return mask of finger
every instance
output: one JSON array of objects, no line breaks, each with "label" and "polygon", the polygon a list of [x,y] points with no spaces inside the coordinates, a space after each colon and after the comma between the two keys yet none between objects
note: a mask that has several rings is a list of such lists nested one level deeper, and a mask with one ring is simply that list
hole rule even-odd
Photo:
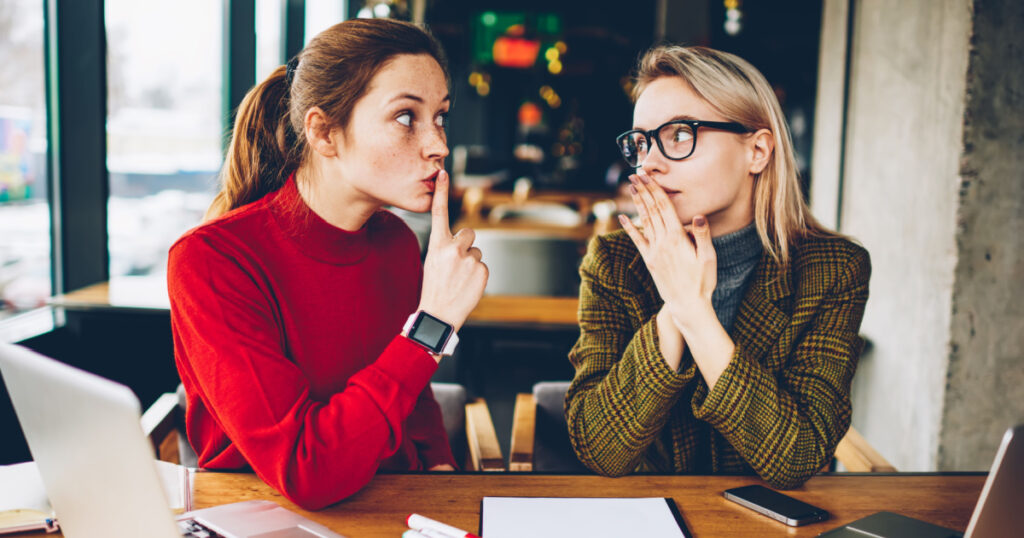
[{"label": "finger", "polygon": [[633,224],[628,217],[620,214],[618,217],[621,225],[638,249],[643,257],[647,250],[649,243],[643,235]]},{"label": "finger", "polygon": [[431,237],[433,239],[436,233],[439,237],[451,237],[451,231],[449,225],[448,203],[449,179],[447,172],[441,169],[436,177],[433,197],[431,209],[432,220]]},{"label": "finger", "polygon": [[693,218],[691,230],[698,259],[704,261],[716,261],[716,255],[711,236],[710,227],[707,222],[707,219],[702,215],[698,215]]},{"label": "finger", "polygon": [[653,240],[653,234],[650,215],[650,210],[647,205],[641,197],[639,190],[639,180],[634,176],[630,176],[631,185],[630,188],[631,195],[639,217],[641,227],[638,231],[648,240]]},{"label": "finger", "polygon": [[482,252],[479,248],[473,247],[469,249],[468,254],[472,257],[478,262],[482,260]]},{"label": "finger", "polygon": [[653,180],[644,173],[642,175],[638,172],[637,188],[640,197],[646,205],[649,215],[652,233],[658,236],[663,236],[666,230],[665,219],[662,209],[655,199],[652,189]]},{"label": "finger", "polygon": [[472,246],[475,239],[475,231],[470,228],[463,228],[456,233],[453,238],[462,250],[467,250]]},{"label": "finger", "polygon": [[675,207],[662,187],[641,169],[638,173],[641,174],[641,179],[650,192],[655,202],[656,207],[666,228],[669,232],[674,234],[682,232],[682,224],[676,211]]}]

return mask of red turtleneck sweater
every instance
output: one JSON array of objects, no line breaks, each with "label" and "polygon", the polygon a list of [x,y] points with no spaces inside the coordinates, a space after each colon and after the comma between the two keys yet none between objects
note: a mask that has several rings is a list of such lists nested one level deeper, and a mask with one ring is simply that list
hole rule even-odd
[{"label": "red turtleneck sweater", "polygon": [[437,365],[423,348],[398,334],[418,303],[422,270],[416,238],[404,223],[390,212],[380,210],[356,233],[333,227],[311,211],[299,195],[293,178],[280,190],[189,231],[170,248],[168,277],[176,362],[188,399],[186,422],[188,436],[203,468],[234,469],[249,466],[260,478],[302,507],[316,510],[357,492],[379,469],[420,470],[444,463],[454,464],[438,406],[428,385]]}]

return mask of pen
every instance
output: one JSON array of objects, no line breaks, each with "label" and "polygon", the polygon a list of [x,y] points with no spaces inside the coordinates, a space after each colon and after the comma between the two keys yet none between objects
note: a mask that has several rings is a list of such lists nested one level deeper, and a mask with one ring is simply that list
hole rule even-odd
[{"label": "pen", "polygon": [[480,538],[479,536],[417,514],[410,514],[407,519],[407,526],[422,533],[424,530],[435,531],[442,536],[446,536],[452,538]]},{"label": "pen", "polygon": [[458,538],[451,535],[435,530],[426,528],[417,530],[411,529],[402,534],[402,538]]}]

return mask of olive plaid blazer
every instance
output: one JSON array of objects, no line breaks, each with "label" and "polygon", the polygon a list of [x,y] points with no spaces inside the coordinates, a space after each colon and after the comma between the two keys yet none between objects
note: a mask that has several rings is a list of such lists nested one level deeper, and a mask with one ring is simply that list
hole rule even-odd
[{"label": "olive plaid blazer", "polygon": [[678,373],[668,368],[660,351],[654,317],[664,304],[637,249],[623,230],[592,239],[581,267],[580,318],[581,335],[568,356],[577,371],[565,399],[570,440],[580,461],[600,474],[618,476],[637,471],[665,473],[755,473],[777,489],[797,487],[831,461],[835,448],[850,424],[850,385],[864,341],[858,335],[868,293],[870,261],[865,249],[839,237],[808,237],[794,247],[789,264],[780,267],[766,252],[760,259],[731,330],[736,352],[711,392],[687,353]]}]

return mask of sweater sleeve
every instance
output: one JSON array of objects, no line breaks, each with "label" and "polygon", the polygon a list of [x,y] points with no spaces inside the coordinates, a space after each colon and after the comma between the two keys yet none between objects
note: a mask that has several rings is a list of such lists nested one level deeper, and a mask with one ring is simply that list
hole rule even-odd
[{"label": "sweater sleeve", "polygon": [[850,387],[863,342],[858,333],[868,294],[870,262],[866,251],[859,249],[846,263],[832,288],[825,292],[823,305],[813,323],[796,344],[787,364],[776,376],[766,370],[763,365],[750,359],[745,350],[738,345],[730,363],[710,392],[704,382],[699,385],[692,399],[693,416],[708,422],[718,430],[757,473],[772,486],[784,489],[798,487],[815,474],[832,459],[836,446],[849,427],[851,414]]},{"label": "sweater sleeve", "polygon": [[[243,255],[220,243],[216,237],[192,233],[171,248],[168,277],[176,358],[186,385],[191,384],[215,421],[260,478],[304,509],[318,509],[349,496],[369,482],[384,459],[396,452],[402,442],[403,424],[418,402],[437,366],[423,348],[397,335],[375,361],[349,378],[345,388],[325,402],[313,401],[305,374],[288,357],[285,339],[269,293],[247,266]],[[228,447],[204,446],[199,439],[200,465],[213,467]],[[342,348],[335,360],[345,360]]]},{"label": "sweater sleeve", "polygon": [[581,335],[568,356],[577,371],[566,395],[566,415],[570,440],[579,459],[598,474],[621,476],[635,471],[644,453],[668,420],[671,409],[679,397],[681,388],[695,378],[697,370],[692,360],[682,363],[679,373],[669,369],[660,351],[655,318],[653,316],[638,326],[632,320],[623,297],[636,293],[618,284],[626,279],[614,273],[622,262],[604,244],[604,239],[599,237],[592,241],[580,269],[581,279],[579,316]]},{"label": "sweater sleeve", "polygon": [[413,410],[409,417],[406,430],[416,446],[419,457],[424,469],[429,469],[440,464],[446,464],[456,467],[455,460],[447,436],[440,407],[435,398],[429,383],[421,393]]}]

